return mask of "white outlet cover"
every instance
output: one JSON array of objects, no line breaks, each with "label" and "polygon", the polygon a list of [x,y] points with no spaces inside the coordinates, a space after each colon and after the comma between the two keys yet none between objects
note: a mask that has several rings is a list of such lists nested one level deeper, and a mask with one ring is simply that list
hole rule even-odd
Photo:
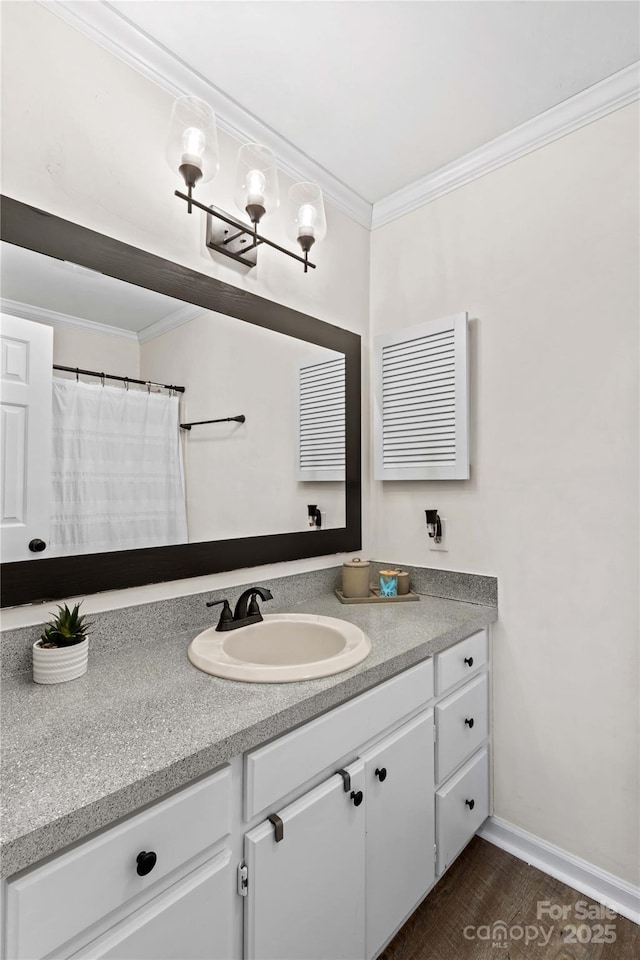
[{"label": "white outlet cover", "polygon": [[448,526],[446,518],[440,517],[442,532],[442,536],[440,542],[436,543],[435,538],[429,537],[429,550],[437,552],[448,552]]}]

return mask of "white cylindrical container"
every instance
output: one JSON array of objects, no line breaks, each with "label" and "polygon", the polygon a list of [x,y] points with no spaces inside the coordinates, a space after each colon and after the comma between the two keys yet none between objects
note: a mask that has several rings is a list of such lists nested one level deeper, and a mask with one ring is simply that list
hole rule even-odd
[{"label": "white cylindrical container", "polygon": [[78,643],[70,646],[57,648],[42,648],[37,641],[33,646],[33,678],[35,683],[48,684],[63,682],[75,679],[86,673],[88,665],[88,637]]}]

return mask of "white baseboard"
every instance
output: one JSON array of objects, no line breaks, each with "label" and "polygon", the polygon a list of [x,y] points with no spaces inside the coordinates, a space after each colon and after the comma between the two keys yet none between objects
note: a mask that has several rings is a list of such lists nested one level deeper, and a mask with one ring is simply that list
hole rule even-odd
[{"label": "white baseboard", "polygon": [[533,835],[528,833],[497,817],[490,817],[477,833],[480,837],[566,884],[588,897],[612,909],[618,914],[640,924],[640,887],[635,886]]}]

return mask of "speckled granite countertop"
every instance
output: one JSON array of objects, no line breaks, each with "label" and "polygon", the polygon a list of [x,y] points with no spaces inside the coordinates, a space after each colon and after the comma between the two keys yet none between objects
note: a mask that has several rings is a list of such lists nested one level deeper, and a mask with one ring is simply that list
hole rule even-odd
[{"label": "speckled granite countertop", "polygon": [[48,687],[34,684],[28,674],[11,677],[2,685],[2,876],[11,875],[244,752],[345,701],[496,620],[496,607],[426,596],[414,603],[341,605],[332,594],[290,606],[270,604],[269,611],[285,610],[339,617],[357,623],[372,639],[372,652],[366,660],[343,674],[306,682],[266,685],[241,683],[214,678],[194,668],[185,656],[189,641],[213,620],[204,620],[199,629],[176,630],[104,653],[91,651],[88,675],[71,682]]}]

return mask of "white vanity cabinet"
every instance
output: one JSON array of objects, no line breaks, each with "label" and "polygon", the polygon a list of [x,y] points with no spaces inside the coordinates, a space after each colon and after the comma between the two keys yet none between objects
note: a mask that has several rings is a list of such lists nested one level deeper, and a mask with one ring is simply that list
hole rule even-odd
[{"label": "white vanity cabinet", "polygon": [[[423,897],[435,880],[434,776],[433,662],[429,659],[245,757],[245,816],[248,822],[261,811],[261,822],[245,836],[246,895],[245,914],[245,957],[249,960],[338,960],[342,958],[372,958]],[[292,803],[277,800],[298,787],[303,795]]]},{"label": "white vanity cabinet", "polygon": [[266,744],[68,850],[5,882],[3,960],[242,960],[374,960],[490,814],[489,741],[489,652],[487,630],[481,631]]}]

